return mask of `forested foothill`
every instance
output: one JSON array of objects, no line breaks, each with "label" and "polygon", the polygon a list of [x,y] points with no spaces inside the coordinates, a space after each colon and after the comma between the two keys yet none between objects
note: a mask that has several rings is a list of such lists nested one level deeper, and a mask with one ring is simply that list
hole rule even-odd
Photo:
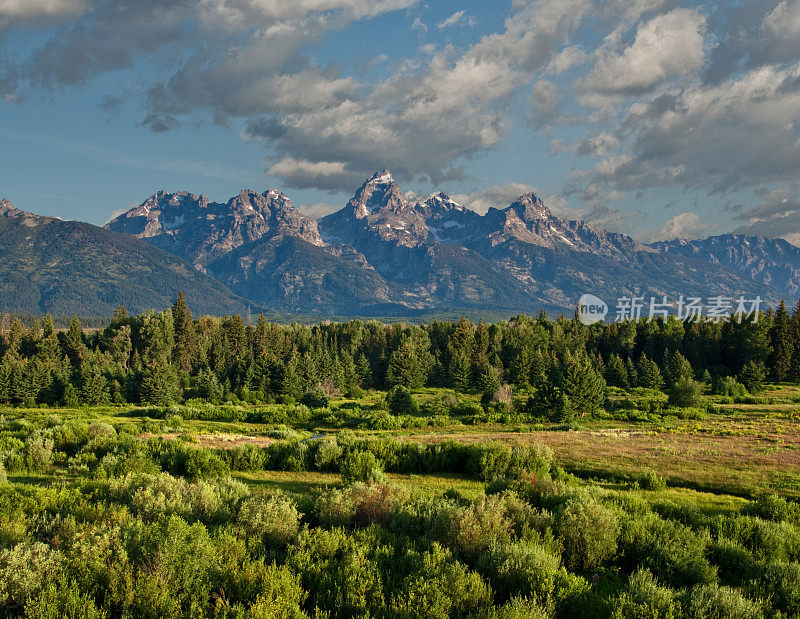
[{"label": "forested foothill", "polygon": [[578,319],[519,316],[505,322],[437,321],[421,325],[355,321],[311,325],[270,323],[263,317],[193,317],[182,294],[169,311],[131,316],[121,306],[107,325],[86,330],[76,318],[60,329],[53,320],[0,319],[0,616],[61,617],[664,617],[800,617],[800,305],[719,322],[683,323],[674,318],[584,325]]}]

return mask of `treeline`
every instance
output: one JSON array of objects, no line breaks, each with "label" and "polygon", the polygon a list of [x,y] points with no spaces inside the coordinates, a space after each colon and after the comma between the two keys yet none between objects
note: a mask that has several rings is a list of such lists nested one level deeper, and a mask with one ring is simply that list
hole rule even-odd
[{"label": "treeline", "polygon": [[719,323],[683,323],[674,318],[585,326],[575,319],[520,316],[497,324],[443,321],[417,325],[354,321],[310,326],[273,324],[262,316],[251,326],[239,316],[194,318],[181,294],[170,311],[130,316],[122,306],[104,329],[87,334],[76,317],[65,331],[59,331],[49,316],[26,327],[17,319],[0,323],[0,402],[75,406],[108,402],[169,404],[197,397],[210,402],[294,402],[309,393],[358,397],[365,388],[441,386],[484,395],[484,403],[508,401],[512,390],[532,395],[527,408],[563,418],[593,413],[602,404],[607,385],[627,389],[637,387],[666,390],[676,405],[687,405],[705,389],[732,396],[760,391],[765,380],[779,381],[800,379],[800,304],[791,315],[783,304],[756,317]]}]

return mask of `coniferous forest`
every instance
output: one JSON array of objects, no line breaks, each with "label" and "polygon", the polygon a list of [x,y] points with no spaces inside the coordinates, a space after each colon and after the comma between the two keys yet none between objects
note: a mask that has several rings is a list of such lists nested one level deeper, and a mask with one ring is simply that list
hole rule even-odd
[{"label": "coniferous forest", "polygon": [[718,322],[683,323],[674,318],[585,325],[573,318],[521,315],[502,323],[436,321],[422,325],[363,322],[282,325],[255,318],[193,316],[182,294],[169,311],[132,316],[121,306],[104,328],[84,329],[77,318],[59,330],[50,316],[26,322],[4,316],[0,325],[0,615],[46,617],[798,617],[800,608],[800,305]]}]

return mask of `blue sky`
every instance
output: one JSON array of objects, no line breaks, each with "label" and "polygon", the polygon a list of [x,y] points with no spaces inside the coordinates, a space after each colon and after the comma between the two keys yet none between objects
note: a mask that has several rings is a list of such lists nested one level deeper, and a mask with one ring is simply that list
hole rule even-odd
[{"label": "blue sky", "polygon": [[800,244],[800,0],[688,3],[665,0],[518,0],[483,2],[389,0],[0,0],[0,194],[22,209],[100,224],[160,189],[187,190],[223,201],[243,188],[284,190],[302,210],[317,216],[340,208],[366,176],[383,167],[391,169],[403,188],[420,196],[442,189],[476,210],[506,206],[519,194],[535,189],[556,213],[650,240],[736,231],[782,237]]}]

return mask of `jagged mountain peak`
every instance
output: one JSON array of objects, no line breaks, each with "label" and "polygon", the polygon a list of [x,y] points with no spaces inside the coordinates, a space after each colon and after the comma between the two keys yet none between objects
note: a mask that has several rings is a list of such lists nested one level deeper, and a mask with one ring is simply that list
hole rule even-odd
[{"label": "jagged mountain peak", "polygon": [[528,193],[521,196],[505,210],[508,211],[514,211],[521,220],[528,222],[543,219],[549,219],[553,217],[552,213],[540,198],[533,193]]},{"label": "jagged mountain peak", "polygon": [[164,190],[160,190],[141,203],[138,208],[145,212],[157,208],[179,207],[190,206],[198,206],[205,207],[211,202],[205,195],[198,195],[192,194],[187,191],[171,192]]},{"label": "jagged mountain peak", "polygon": [[21,221],[22,224],[30,228],[35,227],[41,223],[46,223],[56,220],[57,218],[41,215],[16,208],[8,199],[3,198],[0,202],[0,217],[7,219],[13,219]]},{"label": "jagged mountain peak", "polygon": [[425,204],[431,207],[447,210],[454,210],[461,211],[465,210],[465,207],[454,200],[447,194],[443,192],[433,193],[426,201]]},{"label": "jagged mountain peak", "polygon": [[388,170],[383,170],[376,173],[361,186],[349,203],[357,218],[363,218],[379,210],[387,208],[396,210],[408,207],[409,203],[402,194],[398,185]]},{"label": "jagged mountain peak", "polygon": [[239,191],[239,194],[229,200],[226,206],[232,212],[238,212],[245,215],[249,213],[257,213],[263,216],[268,216],[273,213],[281,213],[285,214],[295,209],[290,198],[281,192],[274,189],[270,189],[262,193],[259,193],[250,189]]},{"label": "jagged mountain peak", "polygon": [[394,182],[394,179],[391,173],[388,169],[384,169],[375,173],[367,182],[369,183],[388,184]]},{"label": "jagged mountain peak", "polygon": [[259,193],[251,189],[244,189],[225,203],[212,202],[206,196],[180,192],[176,193],[158,192],[139,206],[111,220],[106,227],[112,230],[135,235],[188,260],[202,271],[214,260],[227,255],[244,245],[258,241],[280,243],[282,238],[291,237],[319,246],[324,244],[318,233],[316,221],[302,214],[285,194],[274,189]]}]

